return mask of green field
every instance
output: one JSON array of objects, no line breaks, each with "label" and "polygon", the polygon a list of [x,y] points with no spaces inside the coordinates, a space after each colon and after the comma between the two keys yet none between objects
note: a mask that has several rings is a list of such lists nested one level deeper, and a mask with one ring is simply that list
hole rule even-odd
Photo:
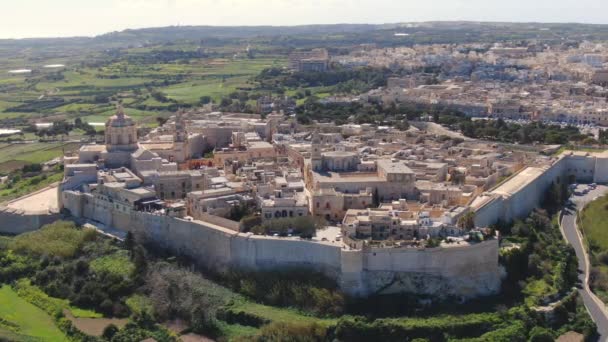
[{"label": "green field", "polygon": [[62,156],[64,151],[71,151],[78,148],[80,144],[74,143],[69,143],[53,142],[51,143],[40,143],[18,144],[6,144],[0,145],[0,163],[12,160],[19,160],[31,163],[39,163],[50,160],[57,157]]},{"label": "green field", "polygon": [[92,261],[90,267],[94,272],[99,273],[108,273],[126,278],[132,274],[134,270],[134,266],[129,257],[128,252],[124,250],[121,250],[113,254],[104,256],[103,256]]},{"label": "green field", "polygon": [[[210,96],[216,101],[241,88],[252,88],[252,79],[264,69],[271,67],[282,67],[286,65],[285,56],[266,55],[255,58],[192,58],[177,62],[153,63],[135,63],[129,60],[135,56],[142,56],[142,52],[155,52],[155,47],[145,48],[125,49],[123,58],[116,60],[109,59],[98,67],[87,67],[79,64],[88,56],[80,56],[70,61],[62,61],[67,65],[65,69],[52,72],[39,72],[21,76],[0,73],[0,122],[13,127],[17,117],[22,126],[25,120],[41,119],[45,121],[63,120],[83,117],[90,122],[104,122],[115,109],[109,104],[119,99],[125,107],[127,113],[140,123],[151,123],[155,117],[170,109],[174,110],[179,105],[197,105],[202,96]],[[152,96],[152,92],[161,92],[169,101],[160,101]],[[0,69],[12,67],[14,61],[0,61]],[[197,49],[194,45],[187,45],[182,47],[184,51]]]},{"label": "green field", "polygon": [[4,336],[7,340],[26,341],[65,341],[66,337],[55,325],[53,319],[43,311],[19,297],[16,292],[6,285],[0,287],[0,341]]},{"label": "green field", "polygon": [[608,196],[604,196],[588,204],[581,213],[581,228],[584,234],[587,247],[590,252],[590,259],[592,266],[590,278],[590,286],[594,292],[604,303],[608,303]]}]

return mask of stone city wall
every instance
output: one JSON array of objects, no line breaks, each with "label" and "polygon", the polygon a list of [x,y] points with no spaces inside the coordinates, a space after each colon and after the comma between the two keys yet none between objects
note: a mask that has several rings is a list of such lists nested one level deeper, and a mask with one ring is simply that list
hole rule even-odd
[{"label": "stone city wall", "polygon": [[28,205],[21,205],[19,208],[11,207],[11,204],[18,202],[29,203],[30,198],[54,188],[58,186],[55,183],[49,186],[16,199],[7,202],[0,206],[0,234],[19,234],[37,230],[42,226],[53,222],[61,218],[61,216],[56,208],[45,210],[27,210]]},{"label": "stone city wall", "polygon": [[518,189],[515,193],[506,194],[490,191],[489,195],[495,197],[478,209],[475,213],[475,224],[478,226],[488,226],[499,221],[508,222],[526,217],[533,209],[539,207],[543,201],[546,193],[552,182],[567,182],[565,171],[567,160],[562,158],[558,160],[537,176],[531,179],[525,179],[526,183]]},{"label": "stone city wall", "polygon": [[469,298],[497,293],[500,289],[501,275],[498,263],[499,241],[495,239],[479,243],[421,250],[408,248],[374,249],[364,252],[362,259],[363,263],[362,282],[365,293],[396,293],[400,292],[424,294],[441,297],[450,296]]},{"label": "stone city wall", "polygon": [[0,233],[5,234],[19,234],[37,230],[42,226],[53,222],[61,218],[60,213],[51,213],[47,211],[35,212],[28,212],[21,210],[5,207],[0,207]]},{"label": "stone city wall", "polygon": [[500,220],[508,222],[525,217],[535,208],[540,206],[547,191],[553,182],[559,183],[564,182],[569,183],[573,182],[592,183],[590,182],[604,183],[608,182],[608,155],[590,155],[578,153],[572,154],[565,152],[550,166],[535,178],[527,180],[526,184],[510,195],[495,194],[490,190],[489,194],[495,197],[476,211],[475,223],[479,226],[488,226]]},{"label": "stone city wall", "polygon": [[241,233],[207,222],[174,218],[168,216],[134,211],[124,211],[121,205],[110,205],[88,194],[69,191],[64,193],[64,203],[73,215],[89,214],[88,218],[125,231],[131,231],[137,236],[160,246],[176,254],[186,255],[198,261],[201,266],[221,272],[233,268],[256,270],[265,270],[285,268],[307,268],[321,272],[336,280],[346,292],[358,295],[367,295],[375,293],[408,292],[445,296],[449,295],[469,297],[498,292],[499,288],[498,244],[495,240],[468,246],[422,250],[414,249],[392,249],[346,250],[332,243],[254,235],[250,233]]}]

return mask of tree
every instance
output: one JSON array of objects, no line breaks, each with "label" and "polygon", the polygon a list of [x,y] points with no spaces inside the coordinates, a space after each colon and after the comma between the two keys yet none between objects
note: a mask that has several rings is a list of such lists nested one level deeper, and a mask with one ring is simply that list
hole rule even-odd
[{"label": "tree", "polygon": [[159,126],[163,126],[167,121],[167,119],[162,117],[156,117],[156,120]]},{"label": "tree", "polygon": [[119,330],[117,326],[113,324],[110,324],[103,330],[102,337],[105,339],[109,341],[114,337]]},{"label": "tree", "polygon": [[212,100],[210,96],[205,95],[200,97],[199,102],[202,105],[209,104]]},{"label": "tree", "polygon": [[145,249],[140,245],[138,245],[134,248],[133,252],[133,256],[132,258],[135,266],[134,271],[133,270],[135,277],[137,277],[144,276],[147,270],[148,264],[147,266],[147,261]]},{"label": "tree", "polygon": [[469,211],[458,219],[458,223],[457,224],[461,229],[468,230],[475,228],[475,224],[474,219],[475,221],[475,216],[474,212],[470,211]]},{"label": "tree", "polygon": [[453,169],[450,173],[450,179],[453,185],[460,185],[465,183],[466,179],[466,178],[465,174],[455,169]]},{"label": "tree", "polygon": [[135,241],[134,236],[132,232],[128,231],[127,233],[124,241],[125,247],[128,250],[131,257],[132,259],[133,257],[133,250],[135,245]]},{"label": "tree", "polygon": [[434,114],[433,112],[433,122],[438,123],[439,123],[440,120],[439,113],[435,112]]},{"label": "tree", "polygon": [[536,326],[531,330],[530,335],[529,341],[532,342],[550,342],[554,341],[554,337],[551,331],[547,329],[542,327]]},{"label": "tree", "polygon": [[378,191],[376,187],[372,195],[372,204],[376,207],[378,207],[380,205],[380,201]]}]

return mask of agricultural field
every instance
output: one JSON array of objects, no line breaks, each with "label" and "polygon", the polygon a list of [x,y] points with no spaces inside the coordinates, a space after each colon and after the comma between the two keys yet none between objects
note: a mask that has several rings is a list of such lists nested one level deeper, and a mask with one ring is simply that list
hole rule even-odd
[{"label": "agricultural field", "polygon": [[18,296],[17,292],[7,285],[3,285],[0,289],[0,322],[0,340],[31,341],[65,341],[66,337],[55,325],[53,318],[37,307]]},{"label": "agricultural field", "polygon": [[[50,121],[67,118],[86,117],[89,122],[104,122],[107,114],[114,109],[109,103],[120,100],[127,110],[139,110],[135,118],[139,122],[167,111],[173,111],[180,106],[192,106],[198,104],[201,96],[209,96],[216,101],[232,92],[242,88],[252,88],[251,79],[266,68],[286,66],[285,56],[261,56],[257,58],[208,58],[189,53],[190,58],[160,63],[149,62],[146,55],[142,55],[141,49],[125,49],[122,58],[117,59],[109,58],[96,67],[83,67],[83,60],[78,58],[66,62],[66,67],[48,71],[38,65],[28,67],[32,68],[32,73],[23,75],[7,74],[11,67],[16,67],[9,61],[0,63],[0,122],[8,123],[16,118],[28,121]],[[146,51],[154,56],[156,50],[149,47]],[[154,94],[163,94],[162,98]]]},{"label": "agricultural field", "polygon": [[[179,108],[198,106],[202,96],[208,96],[216,103],[236,91],[255,88],[253,79],[265,68],[286,66],[286,55],[262,54],[258,56],[244,56],[235,45],[218,50],[212,58],[197,52],[198,45],[187,42],[182,44],[149,46],[144,48],[123,48],[118,55],[88,50],[68,55],[64,53],[59,57],[52,54],[37,55],[36,51],[22,50],[20,55],[0,60],[0,128],[10,128],[23,129],[35,123],[72,122],[77,118],[88,123],[93,123],[96,130],[101,131],[107,118],[115,113],[115,102],[122,102],[126,113],[142,126],[153,128],[158,125],[156,117],[167,117]],[[75,149],[60,142],[43,142],[21,146],[9,144],[16,140],[40,140],[33,132],[0,138],[0,174],[5,174],[18,169],[29,163],[41,163],[62,155],[65,150]],[[23,68],[32,70],[30,74],[15,74],[8,71]],[[71,133],[68,139],[79,140],[84,135]],[[65,66],[56,68],[44,68],[48,64],[61,64]]]},{"label": "agricultural field", "polygon": [[66,152],[75,151],[80,147],[80,143],[45,142],[44,142],[38,142],[34,143],[0,143],[0,174],[5,174],[18,169],[28,164],[38,163],[42,163],[64,155]]}]

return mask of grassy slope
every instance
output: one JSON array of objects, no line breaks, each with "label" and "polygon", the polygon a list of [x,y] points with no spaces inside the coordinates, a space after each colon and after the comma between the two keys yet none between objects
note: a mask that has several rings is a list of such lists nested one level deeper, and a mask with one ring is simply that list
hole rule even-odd
[{"label": "grassy slope", "polygon": [[[581,218],[582,224],[581,228],[584,232],[586,238],[587,246],[591,251],[593,257],[591,258],[594,268],[606,277],[608,277],[608,265],[602,263],[597,257],[601,253],[608,253],[608,196],[604,196],[588,204],[582,212]],[[608,302],[608,292],[600,287],[592,286],[594,291],[603,302]]]},{"label": "grassy slope", "polygon": [[10,339],[14,338],[28,340],[28,337],[38,338],[44,341],[65,341],[66,337],[63,334],[54,324],[53,319],[40,309],[20,298],[9,286],[6,285],[0,288],[0,318],[4,319],[17,325],[17,331],[13,331],[0,323],[0,338],[4,335]]},{"label": "grassy slope", "polygon": [[583,211],[582,215],[583,229],[591,246],[594,251],[597,250],[608,251],[608,195],[590,203]]}]

